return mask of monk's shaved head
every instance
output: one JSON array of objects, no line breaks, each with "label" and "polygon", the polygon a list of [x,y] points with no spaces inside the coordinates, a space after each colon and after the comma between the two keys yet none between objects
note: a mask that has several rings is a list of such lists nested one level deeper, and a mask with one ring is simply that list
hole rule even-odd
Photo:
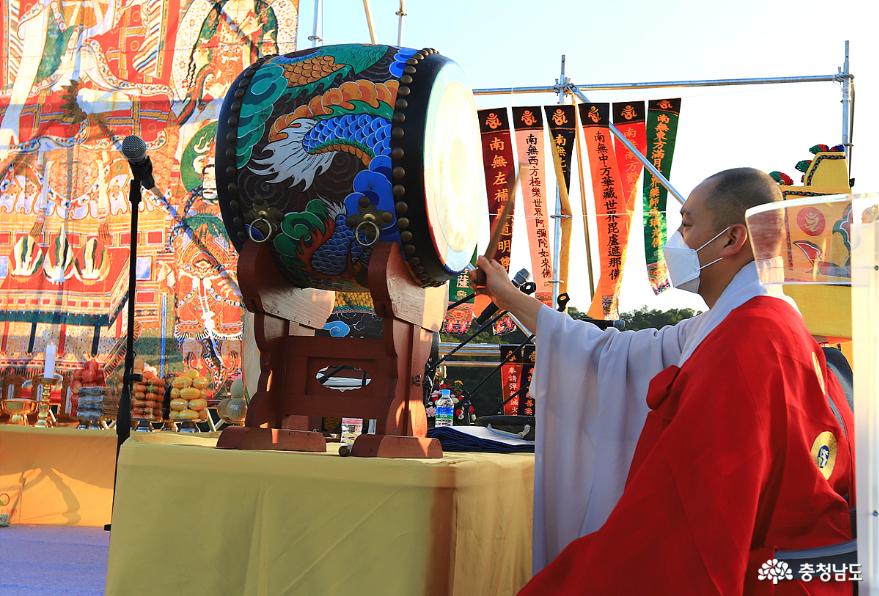
[{"label": "monk's shaved head", "polygon": [[768,174],[753,168],[744,167],[725,170],[713,175],[699,185],[705,185],[707,192],[706,208],[713,214],[715,229],[719,231],[731,225],[745,224],[745,213],[747,209],[759,205],[783,200],[778,184]]}]

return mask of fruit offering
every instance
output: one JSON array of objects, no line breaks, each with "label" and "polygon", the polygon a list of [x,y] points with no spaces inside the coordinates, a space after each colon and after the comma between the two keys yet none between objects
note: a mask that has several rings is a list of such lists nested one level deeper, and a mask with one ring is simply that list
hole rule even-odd
[{"label": "fruit offering", "polygon": [[172,385],[170,407],[171,411],[170,418],[177,421],[207,421],[208,417],[207,407],[208,401],[212,396],[208,388],[209,382],[207,378],[199,375],[197,370],[187,370],[173,378]]},{"label": "fruit offering", "polygon": [[107,390],[104,372],[96,360],[92,359],[85,363],[81,369],[74,371],[70,388],[73,399],[76,403],[76,413],[80,428],[92,428],[99,427],[102,422],[115,418],[117,414],[117,402]]},{"label": "fruit offering", "polygon": [[79,393],[80,388],[85,387],[105,386],[105,378],[104,373],[97,361],[93,359],[85,363],[81,369],[74,371],[72,379],[71,388],[74,395]]},{"label": "fruit offering", "polygon": [[142,359],[136,358],[134,365],[134,373],[142,375],[142,380],[132,385],[132,414],[133,418],[143,419],[153,421],[162,421],[162,411],[165,389],[165,380],[159,377],[155,368],[144,363]]}]

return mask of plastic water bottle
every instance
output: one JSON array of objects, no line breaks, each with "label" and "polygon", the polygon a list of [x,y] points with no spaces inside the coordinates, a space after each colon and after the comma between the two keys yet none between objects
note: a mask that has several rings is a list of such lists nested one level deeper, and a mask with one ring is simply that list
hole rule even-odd
[{"label": "plastic water bottle", "polygon": [[435,403],[436,410],[435,427],[453,426],[454,407],[454,403],[451,397],[451,391],[447,389],[442,389],[440,398]]}]

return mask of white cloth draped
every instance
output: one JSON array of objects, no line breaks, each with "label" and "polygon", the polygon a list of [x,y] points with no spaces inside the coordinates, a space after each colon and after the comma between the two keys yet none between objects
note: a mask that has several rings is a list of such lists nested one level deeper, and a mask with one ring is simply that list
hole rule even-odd
[{"label": "white cloth draped", "polygon": [[646,396],[651,378],[669,366],[682,364],[731,311],[754,297],[768,295],[794,303],[781,292],[780,286],[764,286],[759,280],[756,266],[752,261],[737,273],[712,309],[693,318],[659,330],[621,331],[611,328],[604,331],[544,306],[538,315],[536,366],[532,384],[536,405],[536,455],[533,540],[533,566],[535,574],[547,564],[571,541],[596,530],[604,523],[622,493],[635,448],[648,412]]}]

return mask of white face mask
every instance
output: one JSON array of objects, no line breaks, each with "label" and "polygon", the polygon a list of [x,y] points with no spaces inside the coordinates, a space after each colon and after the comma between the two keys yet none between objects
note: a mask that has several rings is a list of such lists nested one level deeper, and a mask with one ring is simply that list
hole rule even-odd
[{"label": "white face mask", "polygon": [[721,260],[722,256],[704,265],[700,265],[698,252],[725,233],[729,228],[729,226],[723,230],[696,249],[687,246],[679,230],[668,240],[663,249],[668,271],[673,286],[674,288],[695,293],[699,290],[700,274],[701,270]]}]

